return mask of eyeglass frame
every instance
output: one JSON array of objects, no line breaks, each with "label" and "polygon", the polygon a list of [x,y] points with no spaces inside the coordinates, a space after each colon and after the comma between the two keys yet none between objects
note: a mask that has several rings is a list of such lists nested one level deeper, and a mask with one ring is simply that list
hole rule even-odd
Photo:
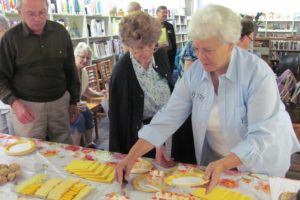
[{"label": "eyeglass frame", "polygon": [[248,35],[245,36],[251,41],[253,41],[255,40]]},{"label": "eyeglass frame", "polygon": [[26,11],[24,12],[27,17],[31,18],[38,17],[42,17],[47,16],[48,12],[47,14],[47,10],[42,10],[38,12]]},{"label": "eyeglass frame", "polygon": [[211,54],[217,51],[217,50],[226,44],[227,43],[223,43],[223,44],[214,49],[208,49],[204,48],[200,50],[201,49],[198,49],[193,46],[192,47],[194,50],[197,56],[199,53],[200,53],[206,57],[210,57],[213,55]]},{"label": "eyeglass frame", "polygon": [[83,59],[87,59],[85,60],[89,61],[91,60],[91,56],[88,57],[80,55],[77,55],[79,58],[83,60]]},{"label": "eyeglass frame", "polygon": [[[139,53],[146,50],[143,49],[147,48],[151,48],[153,52],[153,54],[159,50],[161,48],[156,44],[150,44],[140,47],[129,47],[130,50],[133,51],[134,54],[141,54]],[[134,48],[138,48],[141,50],[134,50]],[[149,46],[154,45],[154,47],[152,48]],[[139,52],[136,52],[137,51]]]}]

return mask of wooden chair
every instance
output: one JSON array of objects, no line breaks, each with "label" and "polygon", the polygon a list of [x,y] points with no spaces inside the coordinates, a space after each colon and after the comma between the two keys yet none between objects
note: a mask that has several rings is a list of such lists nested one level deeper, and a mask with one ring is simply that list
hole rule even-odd
[{"label": "wooden chair", "polygon": [[107,60],[97,63],[97,67],[100,77],[99,81],[100,85],[100,88],[103,89],[108,89],[105,86],[106,83],[110,80],[112,72],[112,61],[110,60]]},{"label": "wooden chair", "polygon": [[100,86],[98,72],[97,65],[95,64],[88,66],[85,67],[86,72],[87,70],[88,78],[88,87],[89,87],[97,91],[101,91]]},{"label": "wooden chair", "polygon": [[[92,64],[94,65],[87,66],[83,69],[87,71],[87,75],[88,81],[87,79],[88,84],[87,87],[89,87],[97,91],[101,91],[99,82],[97,65],[96,64]],[[93,115],[94,122],[95,126],[95,132],[97,141],[99,139],[98,124],[98,113],[99,107],[101,107],[100,102],[101,104],[101,99],[97,99],[97,103],[93,98],[88,98],[87,100],[89,109],[92,111]],[[83,87],[82,89],[84,89]]]}]

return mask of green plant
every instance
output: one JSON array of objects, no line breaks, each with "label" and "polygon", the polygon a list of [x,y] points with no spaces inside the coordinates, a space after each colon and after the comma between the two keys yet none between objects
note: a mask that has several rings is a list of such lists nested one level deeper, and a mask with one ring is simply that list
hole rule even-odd
[{"label": "green plant", "polygon": [[259,26],[262,22],[263,21],[259,21],[260,16],[264,14],[263,12],[258,12],[254,18],[254,22],[256,26]]},{"label": "green plant", "polygon": [[263,12],[258,12],[255,17],[249,16],[250,15],[240,14],[240,15],[242,19],[246,19],[247,18],[249,20],[253,20],[253,21],[255,25],[256,26],[258,27],[261,23],[262,25],[262,21],[259,21],[260,16],[264,14]]}]

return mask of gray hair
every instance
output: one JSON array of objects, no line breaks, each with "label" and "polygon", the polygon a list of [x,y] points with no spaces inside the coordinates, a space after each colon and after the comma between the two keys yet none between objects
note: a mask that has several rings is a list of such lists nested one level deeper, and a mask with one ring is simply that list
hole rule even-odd
[{"label": "gray hair", "polygon": [[167,10],[167,7],[162,5],[163,6],[159,6],[156,10],[156,14],[163,10]]},{"label": "gray hair", "polygon": [[238,14],[234,12],[230,9],[220,5],[209,5],[197,10],[193,15],[188,28],[188,34],[192,40],[197,39],[207,39],[216,36],[222,41],[226,43],[230,43],[235,44],[239,41],[241,32],[241,21]]},{"label": "gray hair", "polygon": [[83,52],[86,51],[90,54],[91,57],[92,53],[92,50],[89,45],[88,46],[85,42],[82,42],[78,43],[74,50],[74,56],[77,56]]},{"label": "gray hair", "polygon": [[[16,9],[20,9],[21,5],[23,1],[24,0],[17,0],[16,3]],[[44,0],[47,8],[48,8],[49,4],[48,5],[48,0]]]},{"label": "gray hair", "polygon": [[130,13],[134,11],[141,11],[142,8],[141,5],[137,2],[134,1],[129,3],[127,8],[127,12]]},{"label": "gray hair", "polygon": [[3,28],[5,31],[9,29],[10,25],[8,20],[5,16],[1,15],[0,16],[0,28]]},{"label": "gray hair", "polygon": [[122,43],[129,47],[139,47],[151,44],[155,44],[158,40],[161,32],[161,25],[159,21],[155,18],[144,12],[140,11],[136,11],[131,14],[126,16],[122,18],[121,22],[119,24],[119,30]]}]

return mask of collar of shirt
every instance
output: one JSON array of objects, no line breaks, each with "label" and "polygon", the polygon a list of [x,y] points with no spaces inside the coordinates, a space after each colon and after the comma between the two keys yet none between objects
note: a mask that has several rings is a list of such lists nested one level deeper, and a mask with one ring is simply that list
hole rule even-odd
[{"label": "collar of shirt", "polygon": [[[28,35],[34,34],[29,28],[25,22],[22,22],[22,29],[24,38],[30,36]],[[50,25],[49,20],[47,20],[45,25],[44,30],[42,34],[44,34],[44,33],[49,31],[53,31],[55,30],[51,24]]]},{"label": "collar of shirt", "polygon": [[134,57],[131,53],[130,51],[130,57],[134,68],[137,73],[142,74],[147,73],[152,66],[155,66],[155,61],[153,56],[152,55],[152,60],[149,64],[148,69],[147,71]]}]

